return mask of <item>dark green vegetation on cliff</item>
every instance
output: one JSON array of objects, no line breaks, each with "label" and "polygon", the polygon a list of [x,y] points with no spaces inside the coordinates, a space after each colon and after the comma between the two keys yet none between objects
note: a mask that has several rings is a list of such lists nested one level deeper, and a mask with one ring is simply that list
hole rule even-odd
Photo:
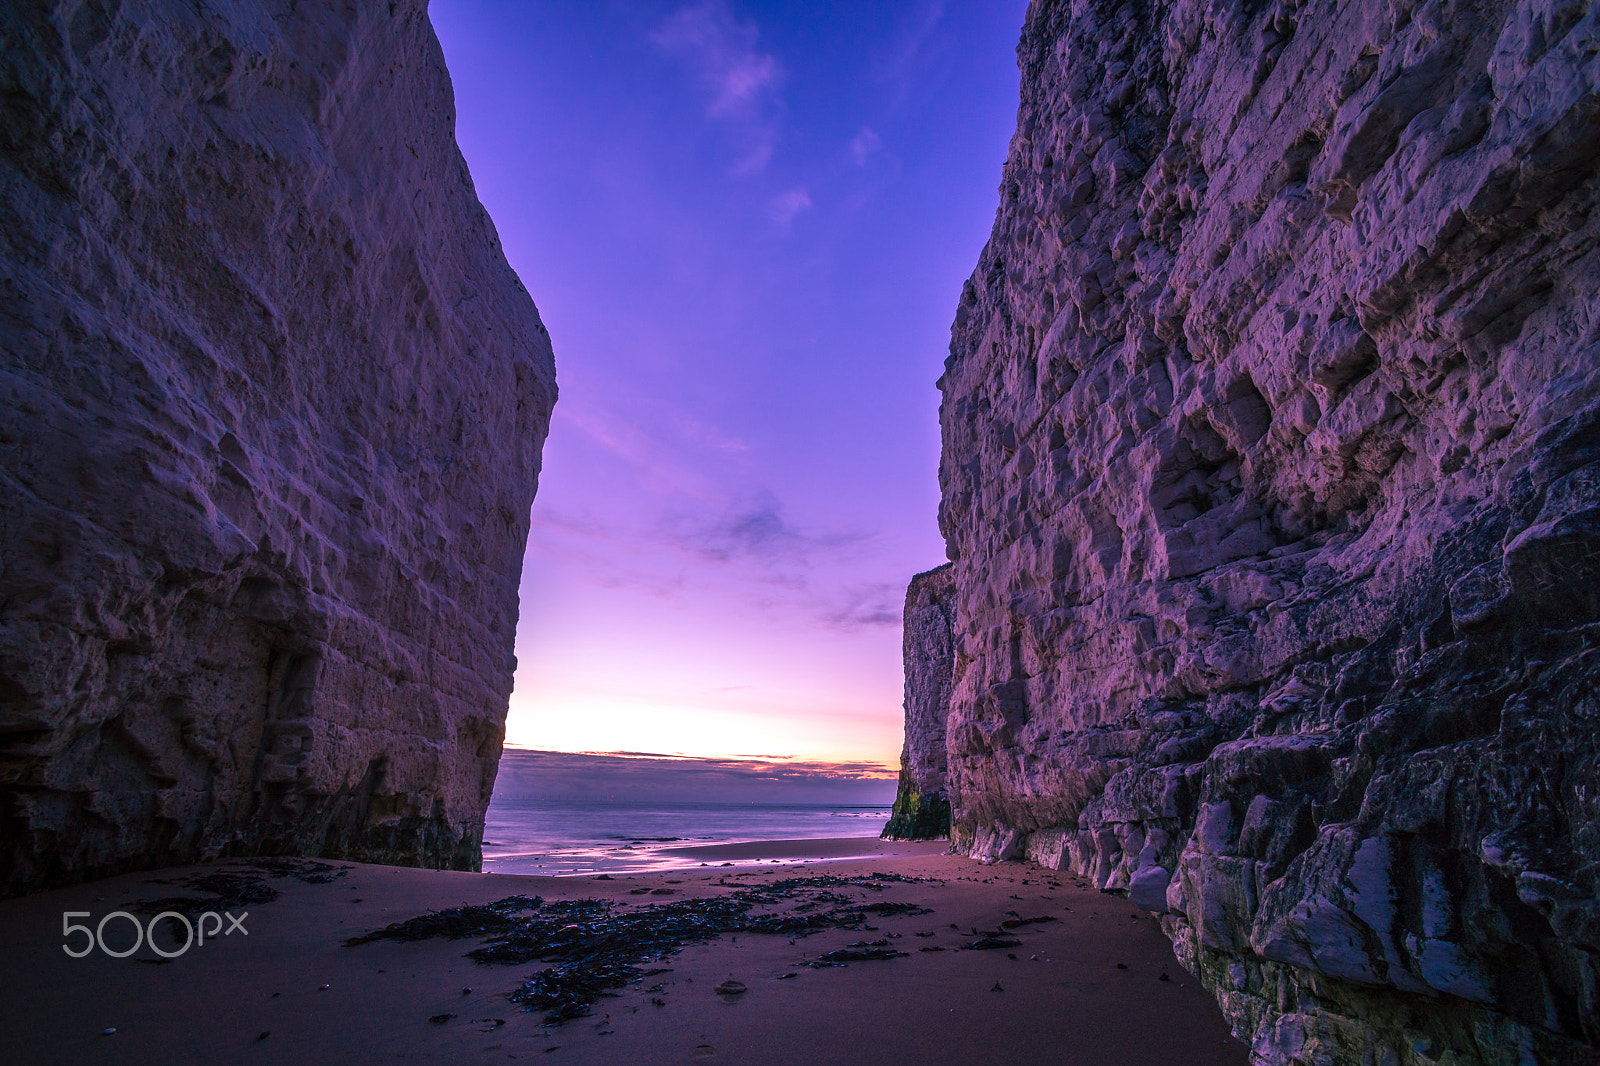
[{"label": "dark green vegetation on cliff", "polygon": [[923,795],[911,782],[909,771],[903,768],[900,775],[897,792],[890,818],[881,834],[885,839],[910,840],[942,839],[950,835],[950,807],[947,795],[941,791]]}]

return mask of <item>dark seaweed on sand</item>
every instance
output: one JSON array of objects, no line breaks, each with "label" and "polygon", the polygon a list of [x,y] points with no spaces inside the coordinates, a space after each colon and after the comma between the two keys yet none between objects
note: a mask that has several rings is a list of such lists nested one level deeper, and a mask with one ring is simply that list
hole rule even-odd
[{"label": "dark seaweed on sand", "polygon": [[179,913],[193,921],[207,911],[233,910],[270,902],[281,894],[257,876],[223,873],[214,873],[152,883],[174,884],[207,895],[200,897],[167,897],[151,900],[143,900],[127,905],[134,912],[154,915],[169,911]]},{"label": "dark seaweed on sand", "polygon": [[600,996],[614,994],[611,990],[623,987],[641,976],[632,965],[612,960],[587,965],[565,964],[539,971],[509,996],[529,1010],[546,1010],[546,1024],[557,1024],[588,1014],[591,1004]]},{"label": "dark seaweed on sand", "polygon": [[[467,953],[476,962],[491,964],[554,963],[526,981],[509,997],[529,1010],[545,1010],[545,1024],[557,1024],[585,1015],[596,1000],[660,970],[640,970],[641,965],[676,954],[686,944],[708,942],[724,934],[751,933],[801,937],[829,928],[860,928],[869,912],[883,916],[927,914],[927,909],[904,903],[859,904],[832,889],[857,887],[881,892],[885,882],[923,880],[889,873],[862,877],[817,876],[786,879],[768,884],[718,883],[738,890],[718,897],[695,898],[625,909],[599,898],[549,902],[518,895],[483,905],[449,908],[346,940],[347,947],[383,939],[410,941],[432,938],[491,937],[488,943]],[[849,949],[824,955],[830,965],[903,956],[895,951]],[[788,912],[751,914],[755,907],[788,907]]]},{"label": "dark seaweed on sand", "polygon": [[171,879],[151,879],[145,883],[176,886],[207,895],[200,897],[165,897],[153,900],[142,900],[128,905],[130,910],[151,915],[173,910],[193,920],[208,911],[233,910],[273,902],[281,893],[267,884],[265,878],[293,878],[309,884],[324,884],[344,875],[347,868],[299,858],[270,857],[227,862],[228,869]]},{"label": "dark seaweed on sand", "polygon": [[345,866],[334,866],[327,863],[295,857],[264,857],[241,861],[237,864],[262,871],[272,878],[289,877],[307,884],[326,884],[344,876],[351,867]]},{"label": "dark seaweed on sand", "polygon": [[873,961],[904,957],[906,953],[891,949],[871,948],[846,948],[824,953],[816,960],[806,964],[813,968],[822,968],[839,965],[854,961]]},{"label": "dark seaweed on sand", "polygon": [[416,941],[438,937],[461,939],[503,934],[514,929],[517,923],[512,916],[520,912],[538,910],[543,902],[541,898],[519,895],[505,898],[485,905],[455,907],[428,914],[399,923],[393,923],[383,929],[348,939],[345,943],[350,946],[386,939],[402,941]]}]

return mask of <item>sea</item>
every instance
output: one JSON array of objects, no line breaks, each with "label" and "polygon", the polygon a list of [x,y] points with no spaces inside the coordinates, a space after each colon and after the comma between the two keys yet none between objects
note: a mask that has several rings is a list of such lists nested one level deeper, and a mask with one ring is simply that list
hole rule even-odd
[{"label": "sea", "polygon": [[567,876],[650,871],[697,865],[671,850],[697,845],[776,840],[834,838],[876,838],[890,816],[891,807],[717,802],[677,803],[572,799],[494,798],[486,812],[483,870],[489,872]]}]

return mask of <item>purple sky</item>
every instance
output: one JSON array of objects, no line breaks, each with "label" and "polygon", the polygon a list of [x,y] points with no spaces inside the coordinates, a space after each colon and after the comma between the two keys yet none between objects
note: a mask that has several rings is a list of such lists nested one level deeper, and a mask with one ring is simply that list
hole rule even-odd
[{"label": "purple sky", "polygon": [[508,744],[558,750],[642,750],[703,756],[764,755],[831,761],[894,763],[901,743],[900,605],[909,576],[944,561],[937,529],[937,379],[957,298],[993,222],[1000,171],[1016,112],[1015,46],[1025,2],[654,3],[599,0],[436,0],[430,9],[456,86],[459,140],[513,265],[536,300],[555,344],[560,389],[525,565]]}]

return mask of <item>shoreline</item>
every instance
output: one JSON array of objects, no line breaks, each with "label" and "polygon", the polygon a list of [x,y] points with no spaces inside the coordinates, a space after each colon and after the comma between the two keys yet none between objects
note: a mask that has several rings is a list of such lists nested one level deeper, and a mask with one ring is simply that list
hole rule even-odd
[{"label": "shoreline", "polygon": [[[806,842],[853,838],[868,842],[877,841],[891,814],[885,805],[686,803],[677,805],[617,803],[531,804],[510,802],[491,805],[483,845],[483,869],[507,873],[565,876],[654,872],[703,862],[716,866],[729,857],[691,850],[725,845],[760,846],[783,840],[791,849],[783,854],[733,853],[739,862],[875,856],[885,853],[873,843],[851,851],[829,850],[812,854]],[[638,835],[624,835],[619,829],[631,830]]]},{"label": "shoreline", "polygon": [[[851,851],[873,837],[710,845],[678,849],[710,862],[706,847],[741,857],[742,864],[607,876],[561,877],[420,870],[324,860],[238,860],[129,875],[0,902],[0,930],[12,962],[0,975],[0,1007],[10,1042],[38,1062],[362,1062],[419,1061],[623,1063],[874,1063],[910,1056],[922,1066],[975,1062],[1188,1062],[1203,1066],[1244,1066],[1247,1050],[1230,1036],[1216,1003],[1179,966],[1156,923],[1125,899],[1099,893],[1080,879],[1014,862],[990,866],[942,853],[948,842],[881,842],[894,855],[788,861],[794,849]],[[857,922],[792,936],[736,931],[635,962],[642,976],[593,1003],[589,1014],[555,1027],[506,997],[547,962],[483,965],[465,957],[481,939],[381,940],[348,948],[343,941],[436,911],[523,895],[539,897],[548,914],[578,905],[617,915],[686,913],[753,896],[774,914],[817,914],[812,898],[855,907]],[[168,960],[144,946],[127,958],[65,956],[62,914],[90,912],[77,923],[99,923],[113,910],[141,913],[204,896],[181,882],[198,875],[210,886],[243,889],[246,935],[221,936]],[[870,944],[893,957],[814,968],[824,953]],[[133,938],[130,920],[117,918],[103,929],[117,951]],[[989,931],[1004,933],[1008,949],[974,950]],[[746,990],[717,994],[730,979]]]},{"label": "shoreline", "polygon": [[925,841],[897,841],[865,836],[861,837],[797,838],[770,840],[736,841],[666,847],[659,849],[662,854],[681,856],[686,859],[729,860],[752,862],[779,860],[895,859],[925,854],[933,844],[948,849],[948,839]]},{"label": "shoreline", "polygon": [[[655,843],[620,847],[601,852],[597,849],[574,848],[575,854],[562,856],[552,850],[484,856],[485,872],[509,876],[594,877],[604,874],[612,877],[691,870],[708,867],[760,865],[777,866],[818,861],[893,859],[920,856],[935,844],[941,852],[948,847],[948,839],[929,841],[897,841],[865,837],[796,838],[720,841],[700,843]],[[532,872],[527,868],[536,858],[549,860]]]}]

